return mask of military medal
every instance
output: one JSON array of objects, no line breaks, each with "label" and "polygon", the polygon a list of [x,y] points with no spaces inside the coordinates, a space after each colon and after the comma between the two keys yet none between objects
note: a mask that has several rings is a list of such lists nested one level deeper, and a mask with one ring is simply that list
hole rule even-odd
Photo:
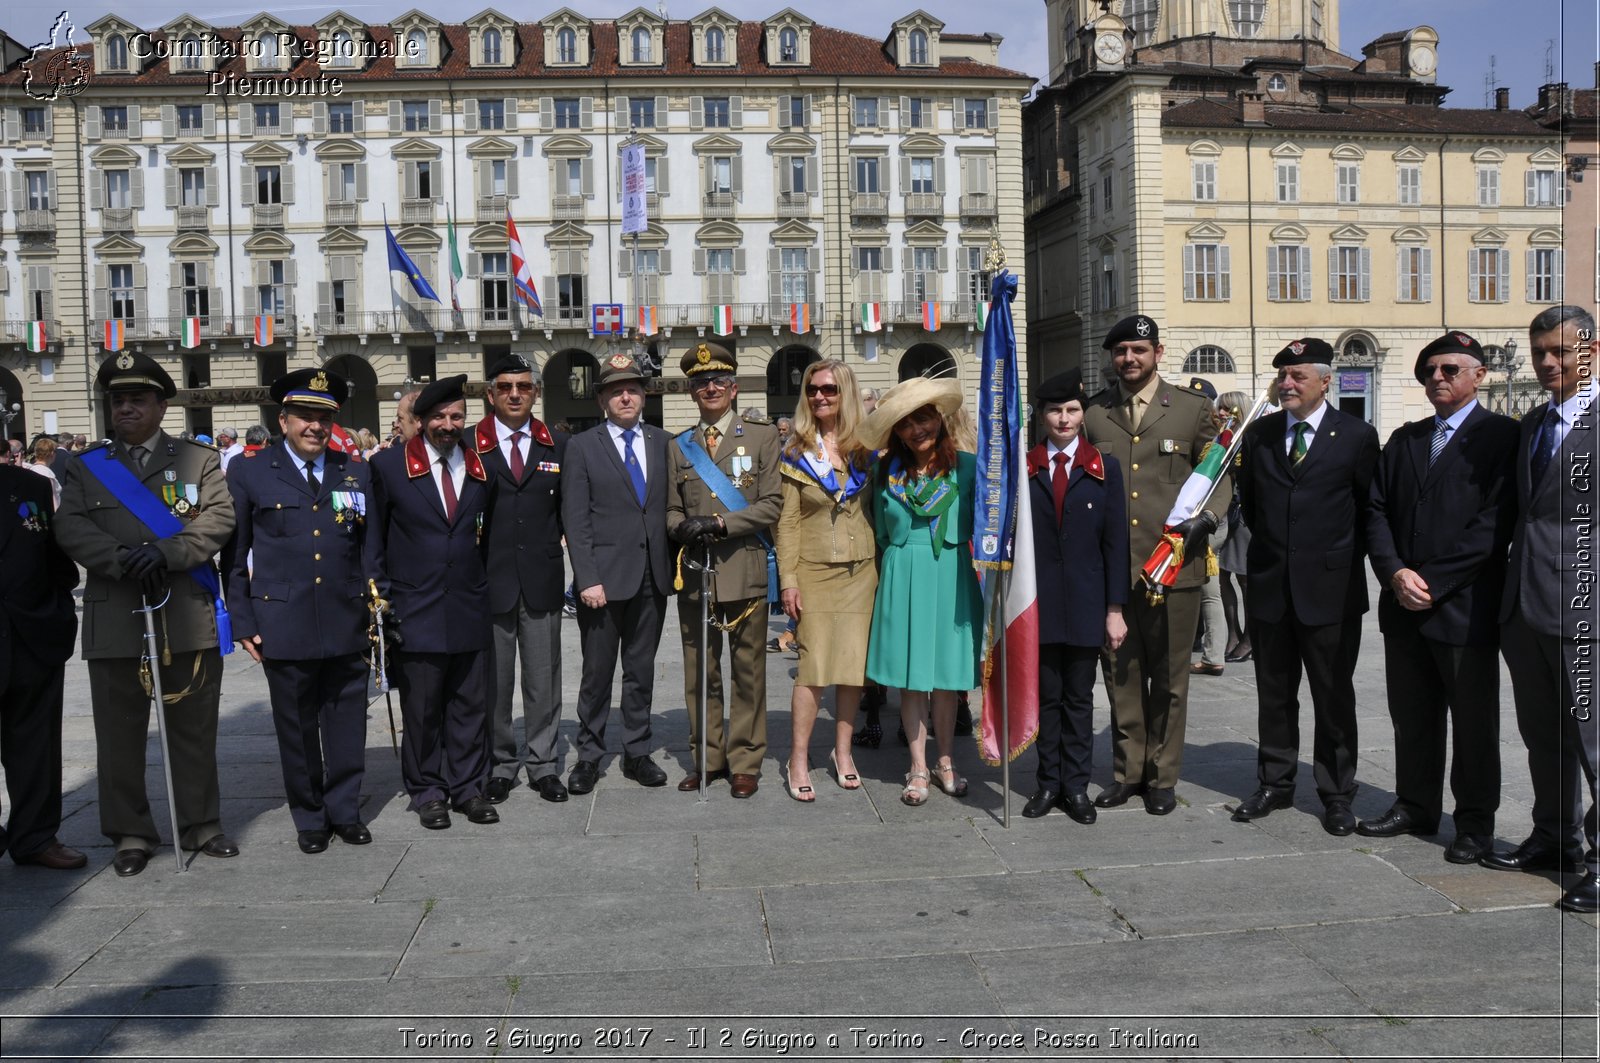
[{"label": "military medal", "polygon": [[21,519],[21,525],[24,530],[35,532],[42,532],[46,529],[38,504],[28,500],[19,506],[18,514]]},{"label": "military medal", "polygon": [[190,512],[192,507],[188,500],[180,497],[172,507],[173,511],[180,516],[186,516]]},{"label": "military medal", "polygon": [[171,483],[175,483],[177,479],[177,475],[176,470],[169,469],[164,470],[163,477],[166,482]]},{"label": "military medal", "polygon": [[164,502],[169,508],[173,508],[178,500],[177,489],[176,485],[172,484],[164,484],[161,488],[161,496]]}]

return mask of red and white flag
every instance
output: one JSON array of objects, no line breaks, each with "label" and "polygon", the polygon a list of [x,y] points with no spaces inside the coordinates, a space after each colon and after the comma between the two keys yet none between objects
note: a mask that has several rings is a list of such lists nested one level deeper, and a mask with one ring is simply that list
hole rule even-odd
[{"label": "red and white flag", "polygon": [[274,320],[272,315],[257,315],[254,320],[254,341],[257,346],[269,346],[273,343],[274,335]]},{"label": "red and white flag", "polygon": [[522,302],[532,314],[543,318],[541,302],[538,296],[531,267],[525,257],[522,243],[513,219],[508,212],[507,219],[507,231],[512,272],[514,297]]},{"label": "red and white flag", "polygon": [[182,347],[190,349],[198,347],[200,343],[201,325],[201,317],[188,317],[183,320],[180,341]]},{"label": "red and white flag", "polygon": [[655,335],[658,331],[657,309],[654,305],[638,307],[638,332],[643,335]]},{"label": "red and white flag", "polygon": [[790,330],[797,334],[805,334],[811,332],[811,323],[809,303],[792,303],[790,310]]},{"label": "red and white flag", "polygon": [[860,326],[863,331],[870,333],[881,331],[883,324],[881,310],[881,304],[876,302],[863,302],[860,309]]},{"label": "red and white flag", "polygon": [[717,335],[724,336],[731,335],[734,329],[733,308],[732,304],[721,304],[713,307],[713,330]]},{"label": "red and white flag", "polygon": [[41,320],[27,322],[27,349],[33,353],[43,352],[47,346],[46,323]]},{"label": "red and white flag", "polygon": [[122,349],[124,345],[125,334],[124,321],[120,319],[107,319],[104,324],[104,340],[103,344],[106,350],[114,352]]},{"label": "red and white flag", "polygon": [[939,303],[935,301],[925,301],[921,303],[922,312],[923,330],[930,332],[935,332],[939,330],[941,320]]}]

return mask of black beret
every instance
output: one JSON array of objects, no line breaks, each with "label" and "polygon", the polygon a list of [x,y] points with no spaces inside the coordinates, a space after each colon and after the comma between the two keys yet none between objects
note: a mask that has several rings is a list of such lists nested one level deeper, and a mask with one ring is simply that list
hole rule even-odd
[{"label": "black beret", "polygon": [[270,385],[269,393],[273,401],[285,406],[300,405],[337,410],[348,400],[349,386],[346,378],[319,368],[304,368],[280,377]]},{"label": "black beret", "polygon": [[427,385],[418,395],[414,403],[413,412],[419,418],[425,417],[429,411],[439,406],[464,399],[464,386],[468,377],[464,374],[440,379]]},{"label": "black beret", "polygon": [[1322,364],[1331,366],[1334,359],[1334,349],[1325,341],[1316,338],[1306,337],[1292,342],[1275,355],[1271,365],[1276,369],[1291,365]]},{"label": "black beret", "polygon": [[1218,394],[1216,387],[1203,377],[1193,377],[1189,383],[1189,388],[1204,395],[1213,402],[1217,400]]},{"label": "black beret", "polygon": [[488,371],[486,379],[493,380],[503,374],[534,373],[534,368],[527,358],[520,354],[509,354],[498,359]]},{"label": "black beret", "polygon": [[1065,371],[1049,378],[1039,385],[1035,395],[1036,405],[1042,406],[1047,403],[1061,403],[1073,401],[1085,403],[1087,398],[1082,382],[1081,370],[1074,368]]},{"label": "black beret", "polygon": [[1414,374],[1419,382],[1426,383],[1428,378],[1425,367],[1430,357],[1435,355],[1455,353],[1465,354],[1482,364],[1486,361],[1481,343],[1467,333],[1451,330],[1428,344],[1419,352],[1414,368]]},{"label": "black beret", "polygon": [[175,396],[177,389],[171,377],[156,360],[142,353],[124,351],[102,363],[97,373],[97,383],[103,391],[132,391],[155,390],[163,399],[170,400]]},{"label": "black beret", "polygon": [[1118,321],[1108,332],[1102,344],[1103,349],[1112,350],[1120,343],[1131,340],[1147,341],[1153,345],[1159,344],[1159,327],[1153,319],[1143,314],[1136,314]]}]

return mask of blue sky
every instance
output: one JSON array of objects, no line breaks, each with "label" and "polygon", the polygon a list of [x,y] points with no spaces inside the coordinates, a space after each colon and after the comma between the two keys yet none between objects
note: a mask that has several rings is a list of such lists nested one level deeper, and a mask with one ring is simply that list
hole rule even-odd
[{"label": "blue sky", "polygon": [[[1577,87],[1595,87],[1594,62],[1600,57],[1595,0],[1343,0],[1341,51],[1358,56],[1362,45],[1385,32],[1428,24],[1441,36],[1439,81],[1454,88],[1446,103],[1453,106],[1484,107],[1484,80],[1493,54],[1499,83],[1510,88],[1513,107],[1531,105],[1544,78],[1547,50],[1552,45],[1557,78]],[[982,6],[956,0],[902,0],[900,4],[851,0],[723,0],[715,5],[739,18],[759,19],[791,5],[820,22],[877,37],[886,36],[890,21],[918,7],[944,20],[950,32],[997,32],[1003,35],[1002,63],[1042,78],[1046,67],[1043,0],[990,0]],[[456,20],[480,9],[478,1],[450,5],[423,0],[353,0],[343,3],[292,4],[270,8],[279,17],[310,22],[338,6],[370,21],[381,21],[414,6]],[[137,24],[158,27],[184,11],[218,24],[235,24],[261,11],[261,6],[218,5],[214,0],[122,0],[114,10]],[[0,24],[11,36],[30,44],[46,36],[59,6],[12,4]],[[566,5],[595,17],[613,17],[633,8],[632,2],[597,5],[587,0],[567,0]],[[565,5],[560,0],[528,6],[507,0],[497,6],[521,18],[535,18]],[[669,17],[686,18],[711,6],[711,0],[668,0]],[[102,0],[71,11],[78,26],[87,25],[113,8]]]}]

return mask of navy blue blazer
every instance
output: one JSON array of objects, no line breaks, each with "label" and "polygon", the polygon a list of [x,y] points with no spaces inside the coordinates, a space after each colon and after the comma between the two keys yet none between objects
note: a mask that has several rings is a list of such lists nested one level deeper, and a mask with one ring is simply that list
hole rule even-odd
[{"label": "navy blue blazer", "polygon": [[1122,475],[1117,459],[1103,455],[1081,435],[1069,474],[1062,521],[1057,521],[1051,483],[1052,472],[1044,443],[1033,448],[1028,455],[1030,501],[1034,545],[1041,643],[1100,648],[1105,642],[1105,619],[1108,606],[1126,604],[1129,596],[1129,528]]},{"label": "navy blue blazer", "polygon": [[387,579],[387,590],[402,625],[402,651],[422,653],[467,653],[487,649],[491,644],[492,623],[482,531],[490,519],[490,495],[485,470],[476,452],[463,444],[466,469],[454,519],[448,522],[423,438],[420,434],[405,445],[380,451],[372,460],[374,499],[372,520],[380,567]]},{"label": "navy blue blazer", "polygon": [[528,453],[520,482],[515,478],[501,448],[493,415],[479,422],[474,433],[474,446],[483,464],[493,498],[496,520],[484,529],[488,568],[497,574],[490,586],[490,610],[499,615],[516,609],[519,597],[530,611],[547,612],[562,608],[566,584],[561,523],[561,475],[569,435],[551,430],[538,419],[530,419]]},{"label": "navy blue blazer", "polygon": [[227,588],[227,602],[235,640],[261,636],[261,655],[275,660],[314,660],[367,651],[368,580],[378,576],[370,526],[371,476],[367,465],[332,449],[326,451],[320,489],[314,494],[285,442],[247,453],[231,463],[227,481],[237,521]]},{"label": "navy blue blazer", "polygon": [[79,583],[79,570],[58,545],[53,530],[53,492],[45,478],[24,468],[0,465],[0,579],[0,692],[14,679],[20,684],[40,682],[48,670],[60,666],[73,654],[77,629],[77,616],[71,589]]}]

